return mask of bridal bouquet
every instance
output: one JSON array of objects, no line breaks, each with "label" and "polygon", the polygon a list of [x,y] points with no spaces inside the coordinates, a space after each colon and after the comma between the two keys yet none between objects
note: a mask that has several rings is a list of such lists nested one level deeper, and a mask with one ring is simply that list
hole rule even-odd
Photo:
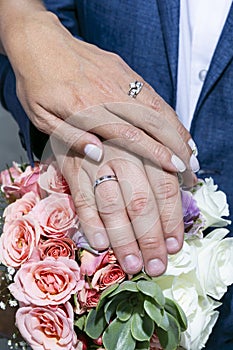
[{"label": "bridal bouquet", "polygon": [[[185,231],[185,240],[182,251],[169,257],[167,272],[156,278],[151,278],[142,272],[135,276],[129,276],[123,271],[111,249],[100,253],[91,249],[79,224],[67,183],[59,172],[55,162],[48,165],[38,164],[33,168],[16,164],[1,173],[2,192],[10,204],[5,208],[3,232],[0,239],[0,261],[8,267],[9,284],[8,288],[13,296],[8,300],[12,305],[17,302],[16,325],[25,341],[35,350],[83,350],[87,349],[128,350],[140,349],[161,350],[173,350],[181,348],[195,350],[203,348],[218,317],[217,307],[228,286],[233,283],[233,239],[224,237],[229,233],[224,227],[230,222],[223,218],[229,215],[225,194],[217,189],[211,178],[199,182],[197,186],[189,191],[181,190]],[[211,226],[218,227],[205,236],[202,231]],[[0,300],[0,305],[3,309],[6,302]]]}]

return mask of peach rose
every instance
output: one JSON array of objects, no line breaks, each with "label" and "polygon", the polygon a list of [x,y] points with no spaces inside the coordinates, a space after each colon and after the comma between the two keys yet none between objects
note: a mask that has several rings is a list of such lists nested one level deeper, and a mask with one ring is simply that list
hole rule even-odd
[{"label": "peach rose", "polygon": [[81,314],[91,309],[96,307],[100,298],[101,294],[96,288],[91,288],[87,282],[86,282],[84,286],[77,294],[77,303],[75,311],[77,314]]},{"label": "peach rose", "polygon": [[77,338],[73,328],[73,310],[70,303],[66,302],[65,304],[51,307],[52,306],[41,307],[43,306],[32,306],[32,305],[19,308],[16,314],[16,324],[22,336],[29,345],[35,350],[72,350],[76,349],[77,342]]},{"label": "peach rose", "polygon": [[71,237],[74,232],[78,229],[78,218],[75,212],[74,204],[70,195],[54,193],[43,199],[33,208],[33,215],[36,217],[44,232],[44,236],[51,238],[59,238],[67,236]]},{"label": "peach rose", "polygon": [[12,221],[20,218],[23,216],[27,215],[40,200],[39,196],[33,192],[30,192],[23,195],[22,198],[16,200],[15,202],[8,205],[4,211],[3,215],[5,219],[5,222],[12,222]]},{"label": "peach rose", "polygon": [[43,233],[40,227],[29,214],[28,216],[23,217],[11,222],[4,225],[3,229],[3,233],[0,238],[0,259],[3,264],[16,268],[28,260],[32,254],[33,250],[38,243],[40,238],[41,233]]},{"label": "peach rose", "polygon": [[62,256],[63,257],[67,257],[71,259],[75,259],[75,253],[76,247],[73,241],[69,238],[62,238],[58,239],[49,239],[45,241],[40,242],[39,247],[39,248],[41,259],[45,259],[46,257],[50,257],[57,258]]},{"label": "peach rose", "polygon": [[66,258],[61,257],[57,259],[51,258],[50,257],[38,262],[34,261],[25,263],[15,275],[14,282],[8,287],[15,298],[26,305],[29,304],[34,304],[39,306],[52,305],[56,305],[64,303],[70,299],[71,295],[83,288],[84,281],[80,279],[80,270],[76,261]]},{"label": "peach rose", "polygon": [[65,179],[60,172],[58,168],[57,164],[54,160],[48,167],[46,171],[42,174],[41,175],[39,179],[39,183],[40,187],[48,193],[50,194],[55,192],[62,193],[70,194],[69,186],[68,185]]},{"label": "peach rose", "polygon": [[5,194],[7,198],[13,199],[17,199],[21,197],[24,194],[28,192],[32,191],[37,194],[41,193],[40,192],[38,181],[41,168],[42,167],[38,164],[37,163],[34,167],[28,166],[26,167],[25,171],[20,174],[19,176],[14,179],[14,181],[9,184],[2,185],[2,189]]},{"label": "peach rose", "polygon": [[81,258],[81,273],[84,275],[91,276],[99,269],[111,263],[115,263],[117,261],[115,256],[112,250],[109,250],[102,253],[96,254],[94,254],[86,250],[85,249],[82,253]]},{"label": "peach rose", "polygon": [[101,269],[97,270],[93,277],[92,282],[92,287],[97,289],[98,290],[103,290],[110,286],[111,285],[117,283],[119,283],[125,280],[126,276],[125,272],[122,269],[119,264],[109,264]]}]

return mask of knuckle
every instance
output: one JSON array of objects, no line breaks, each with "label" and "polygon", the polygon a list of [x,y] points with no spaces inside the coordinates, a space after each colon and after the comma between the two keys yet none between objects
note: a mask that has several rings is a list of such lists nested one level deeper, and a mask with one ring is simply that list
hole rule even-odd
[{"label": "knuckle", "polygon": [[168,151],[165,146],[162,145],[158,143],[151,145],[151,152],[153,156],[157,161],[157,163],[160,162],[161,164],[162,169],[164,167],[162,166],[170,161],[170,156]]},{"label": "knuckle", "polygon": [[165,179],[165,181],[158,181],[156,185],[156,195],[158,198],[159,199],[172,199],[178,197],[180,192],[179,193],[179,188],[178,181],[173,181],[170,179]]},{"label": "knuckle", "polygon": [[109,216],[113,214],[118,213],[123,209],[119,199],[119,192],[108,184],[107,183],[105,187],[104,185],[106,184],[101,184],[102,188],[100,193],[99,191],[98,200],[98,208],[101,215],[105,216]]},{"label": "knuckle", "polygon": [[137,193],[135,194],[134,194],[127,209],[130,216],[139,216],[145,214],[145,212],[151,211],[154,206],[154,204],[151,197],[150,199],[148,193]]},{"label": "knuckle", "polygon": [[163,250],[164,244],[164,243],[160,236],[156,235],[152,236],[145,234],[140,240],[140,248],[143,250],[148,250],[154,251],[157,253]]},{"label": "knuckle", "polygon": [[126,126],[122,126],[119,131],[119,134],[126,140],[132,142],[139,142],[141,140],[141,136],[142,132],[138,129],[133,126],[128,126],[128,125]]}]

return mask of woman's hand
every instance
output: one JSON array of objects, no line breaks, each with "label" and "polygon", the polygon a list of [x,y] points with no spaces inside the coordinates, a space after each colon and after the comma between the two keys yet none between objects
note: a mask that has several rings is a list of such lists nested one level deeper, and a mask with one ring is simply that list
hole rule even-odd
[{"label": "woman's hand", "polygon": [[[62,26],[56,16],[42,8],[41,4],[33,10],[33,4],[39,3],[34,0],[31,4],[22,0],[17,3],[10,1],[1,3],[1,19],[0,32],[3,45],[15,72],[17,84],[17,94],[27,114],[35,126],[40,130],[48,134],[54,133],[67,144],[72,144],[73,150],[80,154],[86,154],[98,162],[102,155],[102,146],[98,136],[111,141],[147,159],[169,171],[183,171],[187,168],[195,171],[199,170],[198,162],[192,151],[195,146],[188,132],[179,121],[175,113],[151,87],[118,56],[76,39]],[[135,100],[128,95],[129,83],[139,80],[145,84]],[[74,137],[78,141],[73,143]]]}]

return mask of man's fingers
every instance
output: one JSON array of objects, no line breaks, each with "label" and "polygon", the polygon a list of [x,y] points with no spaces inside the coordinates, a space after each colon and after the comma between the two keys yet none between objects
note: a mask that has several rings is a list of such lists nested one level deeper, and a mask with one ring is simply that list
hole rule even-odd
[{"label": "man's fingers", "polygon": [[168,253],[173,254],[178,252],[181,248],[183,243],[184,229],[183,220],[182,205],[179,184],[177,176],[175,173],[168,173],[156,167],[152,164],[146,161],[145,162],[145,169],[156,199],[159,209],[160,216],[164,237],[166,244]]},{"label": "man's fingers", "polygon": [[[86,172],[83,168],[83,159],[70,151],[68,155],[65,155],[61,153],[57,154],[56,157],[60,170],[65,178],[69,186],[79,219],[79,221],[86,236],[89,242],[92,247],[98,250],[103,250],[108,248],[110,243],[108,237],[106,230],[97,210],[95,199],[93,192],[93,186],[89,177]],[[60,140],[56,142],[60,144]]]},{"label": "man's fingers", "polygon": [[127,163],[127,171],[124,171],[126,164],[123,166],[115,165],[114,169],[117,175],[125,203],[127,212],[133,228],[135,237],[138,243],[143,258],[145,271],[151,276],[157,276],[161,274],[165,271],[167,262],[167,252],[164,240],[163,231],[160,220],[160,214],[152,191],[148,179],[141,162],[129,161]]}]

